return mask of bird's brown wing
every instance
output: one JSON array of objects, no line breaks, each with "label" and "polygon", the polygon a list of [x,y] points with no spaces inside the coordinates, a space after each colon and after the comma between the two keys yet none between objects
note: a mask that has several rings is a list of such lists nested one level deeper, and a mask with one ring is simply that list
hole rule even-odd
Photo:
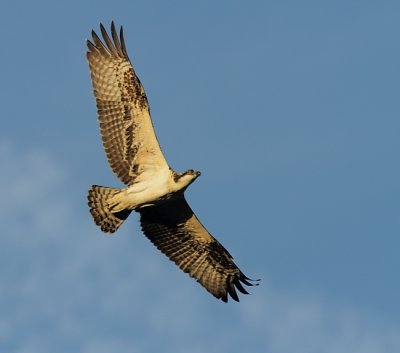
[{"label": "bird's brown wing", "polygon": [[94,31],[92,31],[93,42],[87,41],[88,50],[87,55],[98,113],[103,144],[109,163],[113,171],[123,183],[128,184],[144,171],[159,168],[169,168],[162,153],[153,128],[147,99],[144,89],[134,71],[127,54],[122,27],[118,38],[114,23],[111,24],[111,40],[102,24],[100,27],[104,43],[100,39]]},{"label": "bird's brown wing", "polygon": [[183,194],[175,199],[159,205],[140,209],[142,230],[152,243],[185,272],[192,276],[213,295],[217,298],[227,302],[229,294],[234,300],[239,301],[236,289],[245,294],[249,293],[243,288],[242,283],[252,287],[251,280],[245,276],[235,264],[230,254],[204,227],[197,218],[186,201]]}]

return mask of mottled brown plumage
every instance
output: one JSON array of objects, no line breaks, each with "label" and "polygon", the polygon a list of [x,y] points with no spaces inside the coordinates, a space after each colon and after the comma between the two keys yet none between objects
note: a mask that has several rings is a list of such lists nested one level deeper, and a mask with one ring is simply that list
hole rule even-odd
[{"label": "mottled brown plumage", "polygon": [[217,298],[226,302],[229,294],[234,300],[239,301],[236,289],[243,293],[248,294],[241,284],[253,285],[234,263],[230,254],[201,224],[185,200],[184,191],[201,173],[191,170],[179,174],[173,171],[167,163],[162,153],[153,128],[147,98],[144,90],[129,60],[121,27],[119,38],[113,22],[111,28],[111,39],[102,25],[100,27],[104,42],[92,31],[93,42],[87,41],[88,48],[87,57],[89,64],[104,148],[111,168],[117,176],[127,187],[120,189],[93,185],[89,191],[88,200],[91,213],[96,223],[104,232],[113,233],[119,228],[133,210],[140,212],[142,230],[154,245],[165,254],[185,272],[195,279]]},{"label": "mottled brown plumage", "polygon": [[[105,46],[94,31],[92,31],[93,42],[87,41],[88,48],[87,57],[89,64],[100,125],[100,129],[104,147],[110,166],[119,179],[125,184],[129,184],[146,168],[148,164],[162,168],[168,166],[162,153],[153,128],[148,104],[144,89],[134,71],[127,54],[124,40],[122,26],[119,39],[113,22],[111,30],[113,41],[108,37],[106,30],[101,24],[100,28],[106,45]],[[146,164],[139,164],[138,159],[147,160]]]},{"label": "mottled brown plumage", "polygon": [[182,194],[172,201],[157,206],[140,209],[142,230],[152,243],[185,272],[195,279],[217,298],[227,301],[227,292],[235,300],[239,301],[235,288],[244,294],[248,294],[241,284],[252,285],[247,278],[234,263],[230,254],[204,227],[193,212]]}]

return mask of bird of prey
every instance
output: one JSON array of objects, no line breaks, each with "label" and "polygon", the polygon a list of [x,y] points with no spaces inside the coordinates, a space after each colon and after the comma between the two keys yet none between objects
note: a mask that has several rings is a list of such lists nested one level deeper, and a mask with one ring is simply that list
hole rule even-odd
[{"label": "bird of prey", "polygon": [[100,28],[103,40],[92,30],[93,43],[87,39],[87,55],[96,102],[102,140],[109,164],[116,175],[127,187],[115,188],[93,185],[88,192],[88,204],[95,222],[104,232],[113,233],[119,228],[133,210],[140,213],[141,227],[144,233],[155,246],[186,273],[193,277],[213,295],[224,302],[228,302],[228,293],[234,301],[239,301],[236,289],[244,294],[248,294],[242,283],[248,286],[255,285],[254,281],[245,276],[236,265],[228,251],[212,236],[200,222],[185,199],[184,193],[188,186],[200,176],[200,172],[191,169],[177,174],[168,164],[161,150],[153,128],[148,101],[143,87],[132,66],[128,56],[122,26],[118,37],[114,22],[111,23],[111,38],[101,23]]}]

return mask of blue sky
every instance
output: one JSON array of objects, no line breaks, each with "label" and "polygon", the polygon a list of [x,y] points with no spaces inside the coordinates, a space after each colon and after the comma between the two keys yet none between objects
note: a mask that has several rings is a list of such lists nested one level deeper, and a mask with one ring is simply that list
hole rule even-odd
[{"label": "blue sky", "polygon": [[[199,3],[179,1],[54,2],[3,1],[0,5],[0,28],[2,35],[0,100],[2,107],[0,142],[1,243],[0,252],[0,351],[24,353],[65,352],[101,353],[122,352],[246,352],[375,353],[400,351],[399,259],[400,203],[400,138],[400,44],[399,3],[395,1],[203,1]],[[238,303],[217,301],[158,252],[140,232],[137,215],[132,215],[115,236],[106,236],[93,224],[85,201],[90,184],[121,186],[106,162],[101,144],[85,53],[85,40],[101,21],[108,27],[112,19],[124,26],[128,51],[147,93],[157,134],[170,165],[179,172],[192,167],[203,174],[187,191],[187,197],[202,222],[227,247],[245,274],[263,281]]]}]

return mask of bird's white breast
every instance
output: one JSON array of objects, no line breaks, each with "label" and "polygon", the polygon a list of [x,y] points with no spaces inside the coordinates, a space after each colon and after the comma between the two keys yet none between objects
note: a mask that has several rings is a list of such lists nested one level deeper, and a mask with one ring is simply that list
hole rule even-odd
[{"label": "bird's white breast", "polygon": [[147,205],[151,205],[162,199],[167,195],[177,191],[172,189],[173,183],[173,179],[169,169],[163,169],[161,170],[144,172],[144,173],[140,175],[140,180],[134,183],[124,190],[124,201],[128,203],[130,207],[128,208],[135,208],[138,206]]}]

